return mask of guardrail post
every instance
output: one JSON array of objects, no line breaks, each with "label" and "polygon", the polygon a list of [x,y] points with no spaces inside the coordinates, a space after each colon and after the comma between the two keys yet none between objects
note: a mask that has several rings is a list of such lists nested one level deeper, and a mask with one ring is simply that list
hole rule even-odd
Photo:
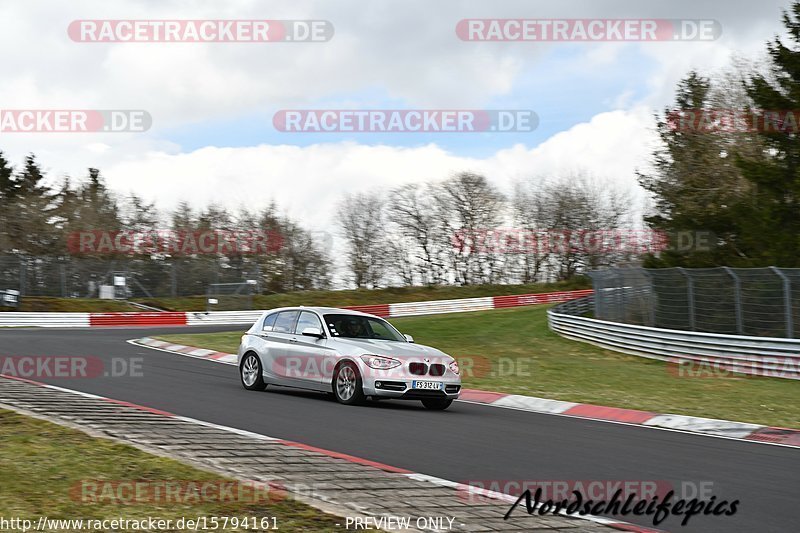
[{"label": "guardrail post", "polygon": [[683,275],[687,282],[687,293],[688,311],[690,330],[694,331],[696,330],[695,317],[694,292],[693,280],[689,274],[681,267],[677,267],[677,271]]},{"label": "guardrail post", "polygon": [[722,267],[725,272],[729,274],[734,281],[734,299],[736,323],[737,333],[741,335],[744,334],[741,300],[741,282],[739,277],[728,267]]},{"label": "guardrail post", "polygon": [[793,327],[793,317],[791,291],[791,283],[789,279],[781,270],[774,266],[768,268],[770,268],[775,274],[781,278],[783,285],[784,309],[785,318],[786,336],[788,338],[794,338]]}]

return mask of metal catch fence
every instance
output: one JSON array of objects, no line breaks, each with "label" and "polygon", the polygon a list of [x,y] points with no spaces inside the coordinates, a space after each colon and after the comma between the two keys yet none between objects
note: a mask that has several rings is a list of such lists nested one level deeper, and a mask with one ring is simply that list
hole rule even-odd
[{"label": "metal catch fence", "polygon": [[235,263],[225,263],[213,258],[182,258],[166,260],[70,258],[62,257],[0,255],[0,290],[17,290],[21,298],[28,296],[42,296],[80,298],[98,298],[103,286],[114,288],[115,297],[126,298],[169,297],[203,295],[210,284],[241,283],[243,279],[261,279],[261,267],[256,261],[242,261]]},{"label": "metal catch fence", "polygon": [[800,335],[800,270],[773,267],[748,269],[721,267],[693,269],[676,268],[658,269],[630,268],[616,268],[589,273],[594,287],[594,318],[623,323],[670,329],[748,336],[796,338]]}]

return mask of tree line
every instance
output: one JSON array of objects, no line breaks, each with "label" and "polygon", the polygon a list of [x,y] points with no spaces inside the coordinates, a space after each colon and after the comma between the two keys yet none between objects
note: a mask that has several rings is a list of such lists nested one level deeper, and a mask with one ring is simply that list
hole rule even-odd
[{"label": "tree line", "polygon": [[629,195],[612,187],[603,186],[585,175],[550,180],[534,179],[517,182],[511,195],[505,195],[484,176],[470,172],[460,172],[443,181],[424,185],[408,184],[387,192],[377,191],[345,195],[338,206],[336,220],[346,244],[346,262],[352,285],[369,288],[391,284],[414,285],[527,283],[566,280],[589,270],[633,260],[639,255],[637,246],[649,236],[635,229]]},{"label": "tree line", "polygon": [[[216,204],[197,209],[183,201],[170,211],[161,211],[152,203],[135,194],[121,196],[110,190],[98,169],[90,168],[85,178],[76,181],[66,177],[57,184],[48,181],[35,155],[28,155],[19,169],[15,169],[0,151],[0,273],[4,288],[14,288],[15,283],[25,284],[39,294],[93,296],[86,286],[90,282],[110,284],[109,273],[116,270],[132,274],[136,279],[138,288],[154,295],[204,294],[209,283],[237,282],[256,277],[263,292],[280,292],[326,288],[331,285],[331,265],[325,242],[282,213],[274,202],[259,211],[243,209],[235,213]],[[98,230],[114,235],[123,232],[146,234],[170,230],[182,234],[199,234],[209,229],[232,234],[252,232],[255,227],[267,234],[280,236],[280,246],[271,247],[269,253],[247,254],[235,249],[208,254],[135,253],[115,249],[100,253],[76,253],[70,246],[76,234]]]},{"label": "tree line", "polygon": [[[41,294],[94,296],[97,285],[110,283],[109,274],[116,269],[131,274],[145,295],[204,294],[209,284],[257,279],[262,293],[317,289],[347,285],[369,288],[393,285],[419,285],[519,283],[569,279],[587,270],[633,259],[635,253],[590,245],[591,233],[630,227],[629,201],[623,193],[600,187],[585,175],[545,183],[535,179],[518,183],[508,198],[484,176],[469,172],[458,173],[445,180],[423,186],[406,185],[385,193],[377,192],[344,195],[339,203],[336,219],[327,232],[311,231],[282,213],[274,202],[257,212],[241,209],[237,213],[213,204],[197,209],[183,202],[166,212],[134,193],[122,197],[109,189],[99,169],[90,168],[83,179],[48,180],[35,155],[28,155],[18,170],[0,153],[0,282],[13,288],[23,261],[25,283]],[[225,249],[209,254],[171,253],[160,250],[74,250],[75,236],[99,230],[112,235],[128,232],[145,235],[167,229],[177,232],[214,231],[245,234],[255,229],[280,237],[280,244],[266,253],[250,254]],[[338,247],[330,247],[330,234],[341,239]],[[336,253],[345,272],[335,269]]]}]

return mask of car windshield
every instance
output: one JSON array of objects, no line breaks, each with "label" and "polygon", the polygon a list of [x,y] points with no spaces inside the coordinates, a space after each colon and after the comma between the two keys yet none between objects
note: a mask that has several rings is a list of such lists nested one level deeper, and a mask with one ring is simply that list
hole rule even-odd
[{"label": "car windshield", "polygon": [[387,322],[378,318],[346,314],[327,314],[324,317],[332,337],[388,340],[406,342],[406,339],[392,326]]}]

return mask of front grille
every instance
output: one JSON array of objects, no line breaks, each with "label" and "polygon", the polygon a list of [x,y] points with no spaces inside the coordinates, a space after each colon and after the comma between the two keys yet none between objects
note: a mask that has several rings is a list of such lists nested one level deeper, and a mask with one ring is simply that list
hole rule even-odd
[{"label": "front grille", "polygon": [[440,376],[444,375],[445,371],[445,366],[442,364],[432,364],[429,370],[429,374],[432,376]]},{"label": "front grille", "polygon": [[409,372],[414,375],[425,375],[428,369],[427,364],[423,363],[415,362],[409,363]]}]

